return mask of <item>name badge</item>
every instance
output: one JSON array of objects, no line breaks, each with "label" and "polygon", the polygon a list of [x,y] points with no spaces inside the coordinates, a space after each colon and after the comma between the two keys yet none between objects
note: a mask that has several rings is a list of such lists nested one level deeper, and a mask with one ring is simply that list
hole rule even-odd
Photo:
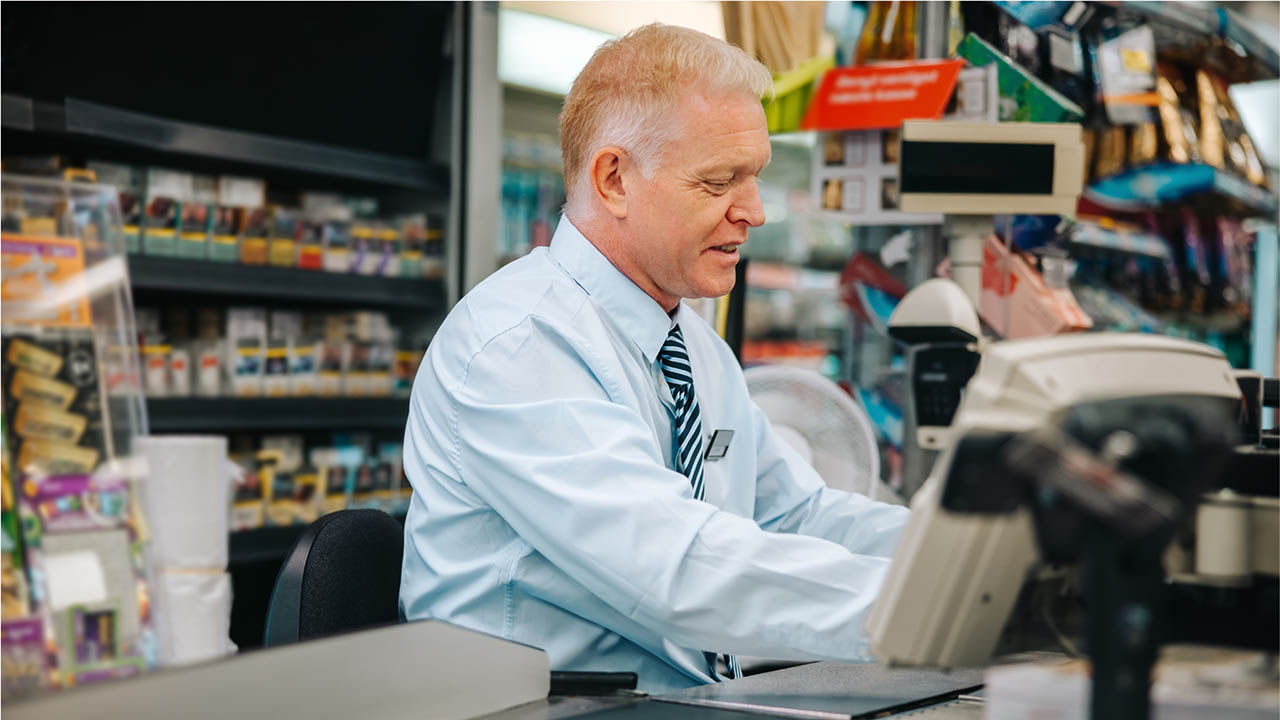
[{"label": "name badge", "polygon": [[726,455],[734,435],[734,430],[721,429],[713,432],[704,455],[704,462],[712,462],[720,460]]}]

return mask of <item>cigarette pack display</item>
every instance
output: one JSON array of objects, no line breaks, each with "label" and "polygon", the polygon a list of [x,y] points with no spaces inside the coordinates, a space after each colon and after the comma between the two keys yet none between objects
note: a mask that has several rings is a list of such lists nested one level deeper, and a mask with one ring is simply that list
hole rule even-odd
[{"label": "cigarette pack display", "polygon": [[327,271],[344,273],[350,271],[352,261],[351,246],[351,228],[349,223],[340,219],[325,219],[324,224],[324,246],[323,269]]},{"label": "cigarette pack display", "polygon": [[318,360],[322,343],[318,340],[312,339],[299,339],[291,342],[290,351],[289,380],[292,395],[300,397],[318,394],[317,379]]},{"label": "cigarette pack display", "polygon": [[304,214],[298,218],[298,241],[297,264],[301,269],[316,270],[324,270],[325,224],[318,219]]},{"label": "cigarette pack display", "polygon": [[223,205],[213,207],[213,229],[208,248],[208,260],[220,262],[237,262],[240,256],[239,241],[239,234],[245,211],[241,208]]},{"label": "cigarette pack display", "polygon": [[267,343],[265,354],[265,362],[263,370],[263,394],[267,397],[284,397],[290,393],[289,363],[289,344],[287,340],[273,339]]},{"label": "cigarette pack display", "polygon": [[223,175],[217,178],[217,201],[219,205],[241,208],[259,207],[266,204],[266,184],[262,179]]},{"label": "cigarette pack display", "polygon": [[396,396],[408,397],[410,393],[423,356],[423,351],[411,349],[407,350],[403,349],[395,351],[394,384],[392,394]]},{"label": "cigarette pack display", "polygon": [[378,455],[379,464],[375,474],[375,491],[381,503],[382,509],[389,513],[398,515],[407,512],[410,491],[402,485],[403,472],[402,463],[402,447],[400,443],[384,443],[379,446]]},{"label": "cigarette pack display", "polygon": [[382,227],[376,231],[377,260],[373,274],[390,277],[399,276],[401,271],[400,260],[400,233],[392,227]]},{"label": "cigarette pack display", "polygon": [[193,259],[206,259],[209,254],[208,246],[213,232],[214,219],[213,210],[216,206],[217,194],[217,180],[210,176],[193,176],[192,181],[192,189],[187,197],[182,198],[180,214],[180,231],[177,247],[177,256]]},{"label": "cigarette pack display", "polygon": [[316,394],[324,396],[336,396],[342,394],[343,378],[345,374],[349,355],[349,343],[340,340],[336,341],[327,339],[320,345],[320,361],[317,372],[316,383]]},{"label": "cigarette pack display", "polygon": [[171,350],[169,357],[169,389],[172,396],[179,397],[186,397],[192,394],[192,373],[190,353],[187,348],[175,346]]},{"label": "cigarette pack display", "polygon": [[371,394],[372,376],[372,369],[371,364],[373,343],[366,341],[357,341],[350,344],[350,356],[343,382],[342,393],[347,396],[365,396]]},{"label": "cigarette pack display", "polygon": [[194,348],[196,381],[195,386],[195,391],[198,396],[207,397],[215,397],[222,394],[222,372],[224,351],[222,342],[217,340],[205,340],[195,343]]},{"label": "cigarette pack display", "polygon": [[268,260],[268,240],[271,236],[273,231],[273,213],[271,207],[256,207],[246,211],[243,230],[240,241],[240,263],[248,265],[266,265]]},{"label": "cigarette pack display", "polygon": [[268,254],[268,263],[275,266],[286,267],[295,267],[298,263],[298,249],[299,215],[298,211],[284,208],[277,208],[274,213],[273,222],[273,227]]},{"label": "cigarette pack display", "polygon": [[144,254],[171,256],[178,254],[178,239],[181,226],[182,201],[191,196],[193,191],[193,179],[191,174],[151,167],[147,173],[147,190],[142,245]]},{"label": "cigarette pack display", "polygon": [[340,460],[338,449],[331,447],[313,449],[311,453],[311,463],[316,469],[322,496],[320,503],[320,512],[325,513],[333,512],[347,508],[349,493],[348,482],[349,475],[346,467]]},{"label": "cigarette pack display", "polygon": [[368,222],[358,221],[351,225],[351,257],[349,271],[356,274],[371,275],[376,274],[377,259],[380,254],[376,244],[375,235],[375,230]]},{"label": "cigarette pack display", "polygon": [[442,222],[434,216],[429,216],[430,225],[426,229],[422,276],[434,280],[443,280],[445,267],[444,246],[444,234]]},{"label": "cigarette pack display", "polygon": [[157,340],[150,340],[141,349],[143,364],[143,382],[144,392],[151,397],[168,397],[170,389],[169,355],[172,347]]},{"label": "cigarette pack display", "polygon": [[121,229],[127,253],[141,253],[141,245],[143,218],[143,210],[146,204],[145,195],[145,175],[141,168],[113,163],[92,160],[87,163],[89,169],[93,171],[99,183],[112,186],[117,189],[121,220]]},{"label": "cigarette pack display", "polygon": [[260,467],[252,459],[242,460],[237,463],[241,466],[241,473],[235,485],[230,522],[231,531],[242,531],[262,527],[265,519],[264,496],[264,480]]},{"label": "cigarette pack display", "polygon": [[400,275],[415,278],[424,276],[423,266],[427,232],[425,215],[419,214],[406,217],[401,220],[401,233],[402,239]]}]

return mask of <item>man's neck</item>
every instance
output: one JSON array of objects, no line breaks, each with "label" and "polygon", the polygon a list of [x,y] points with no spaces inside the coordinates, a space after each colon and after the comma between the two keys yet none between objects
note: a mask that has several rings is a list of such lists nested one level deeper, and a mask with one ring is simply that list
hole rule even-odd
[{"label": "man's neck", "polygon": [[679,304],[679,297],[673,298],[659,290],[653,282],[631,261],[627,243],[628,239],[623,237],[616,226],[616,220],[602,220],[593,216],[585,216],[565,210],[565,216],[578,230],[615,268],[649,296],[670,316],[674,316]]}]

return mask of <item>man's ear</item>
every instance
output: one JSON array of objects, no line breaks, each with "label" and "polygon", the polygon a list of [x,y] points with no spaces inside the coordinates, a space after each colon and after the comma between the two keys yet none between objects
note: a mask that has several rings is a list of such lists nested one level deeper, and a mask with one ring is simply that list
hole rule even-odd
[{"label": "man's ear", "polygon": [[592,156],[588,169],[592,189],[600,202],[616,219],[624,219],[627,215],[627,197],[625,185],[623,181],[623,169],[631,161],[624,150],[614,147],[607,147],[599,150]]}]

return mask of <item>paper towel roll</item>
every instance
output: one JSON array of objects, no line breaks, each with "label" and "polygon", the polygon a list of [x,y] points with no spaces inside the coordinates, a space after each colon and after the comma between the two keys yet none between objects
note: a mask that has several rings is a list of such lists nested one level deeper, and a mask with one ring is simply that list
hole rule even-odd
[{"label": "paper towel roll", "polygon": [[216,659],[234,653],[237,648],[229,637],[232,590],[229,573],[158,572],[157,627],[161,664],[166,666],[179,665]]},{"label": "paper towel roll", "polygon": [[182,568],[208,570],[224,570],[228,561],[228,532],[231,488],[227,470],[227,439],[223,436],[145,436],[137,439],[139,451],[147,465],[146,479],[142,484],[143,503],[152,537],[151,550],[154,568],[163,570]]}]

